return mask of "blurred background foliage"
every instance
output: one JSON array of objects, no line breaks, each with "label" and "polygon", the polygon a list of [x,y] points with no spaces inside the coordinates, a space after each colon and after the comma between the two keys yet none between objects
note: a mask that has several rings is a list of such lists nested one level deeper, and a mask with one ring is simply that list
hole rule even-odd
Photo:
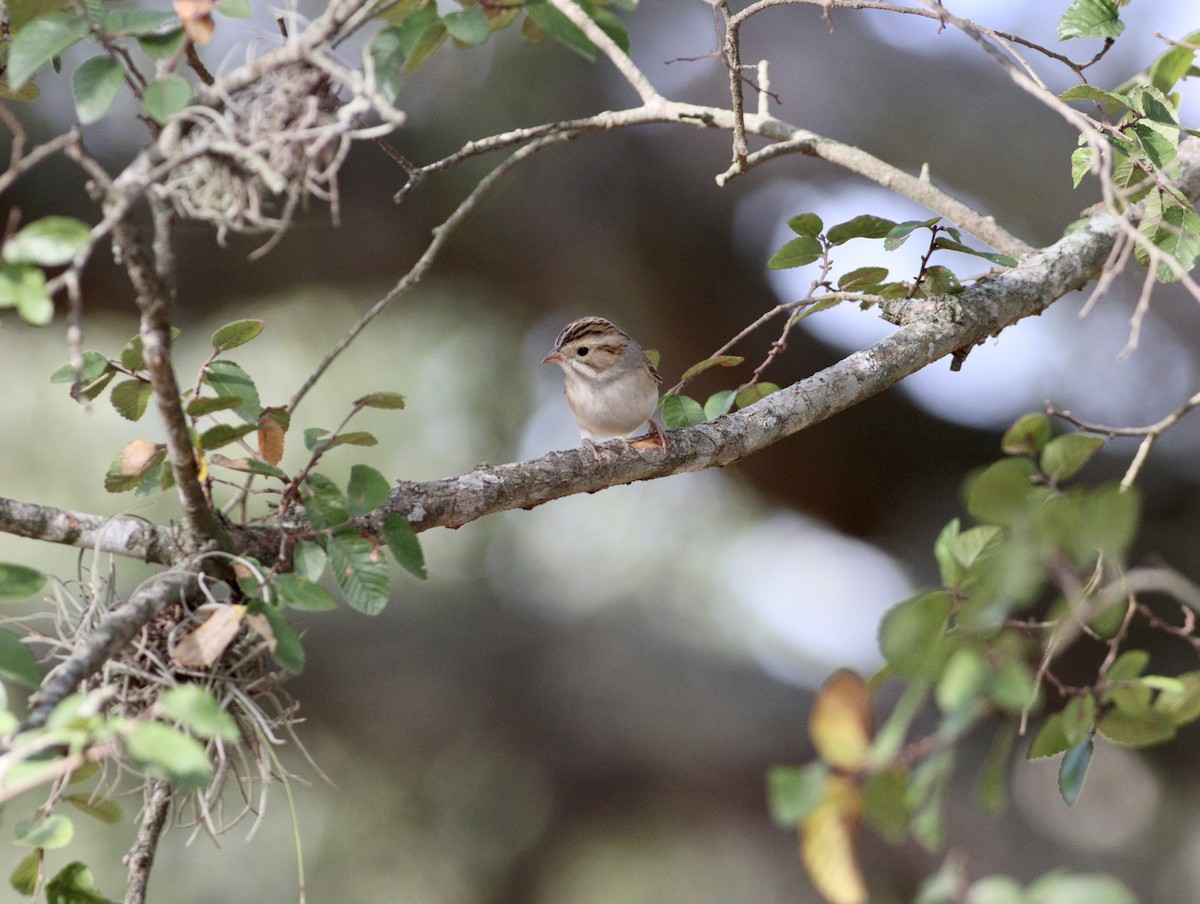
[{"label": "blurred background foliage", "polygon": [[[770,825],[762,785],[769,765],[812,758],[805,722],[810,690],[835,667],[877,668],[877,622],[888,606],[938,579],[931,547],[940,527],[962,512],[958,488],[969,471],[996,458],[1004,426],[1048,400],[1090,421],[1137,425],[1158,419],[1196,390],[1198,317],[1181,293],[1160,287],[1136,352],[1119,360],[1137,288],[1123,281],[1083,320],[1081,295],[975,349],[960,374],[938,366],[733,468],[622,487],[423,536],[431,581],[398,580],[393,604],[374,620],[345,608],[304,618],[308,668],[290,687],[301,704],[301,736],[331,783],[293,756],[309,900],[562,904],[814,902],[789,834]],[[667,384],[772,305],[802,296],[812,275],[765,270],[787,217],[811,209],[831,223],[867,212],[898,219],[925,213],[811,158],[783,158],[717,189],[712,178],[729,164],[728,135],[666,127],[586,136],[528,161],[483,202],[420,289],[370,327],[299,409],[292,426],[333,426],[354,398],[373,389],[404,392],[408,409],[360,416],[382,444],[331,455],[323,469],[342,481],[353,459],[409,481],[437,477],[576,445],[557,370],[538,366],[560,325],[584,313],[608,316],[660,354]],[[962,35],[907,17],[837,11],[832,32],[815,7],[772,9],[743,29],[743,57],[769,57],[778,116],[931,177],[1036,246],[1052,242],[1094,197],[1070,186],[1071,131],[1020,91]],[[375,146],[360,145],[342,172],[340,226],[313,208],[264,260],[247,262],[255,243],[235,238],[222,250],[206,226],[180,228],[180,374],[195,372],[215,326],[245,316],[265,319],[265,335],[239,357],[268,403],[283,403],[335,339],[402,274],[487,164],[478,160],[392,204],[405,174]],[[1056,794],[1055,762],[1018,763],[1004,815],[987,818],[974,805],[968,778],[947,802],[947,837],[973,877],[1004,871],[1026,882],[1054,867],[1112,871],[1152,904],[1200,901],[1200,826],[1191,729],[1148,756],[1100,743],[1080,802],[1069,811]],[[405,81],[398,103],[410,116],[391,144],[423,163],[490,133],[634,102],[628,87],[602,62],[593,66],[551,42],[531,46],[504,32],[477,49],[443,51]],[[174,501],[105,495],[102,478],[116,451],[149,428],[125,422],[102,403],[84,412],[48,376],[67,356],[61,321],[38,333],[9,317],[0,329],[3,494],[84,511],[165,516]],[[277,788],[249,847],[239,826],[217,846],[184,830],[169,834],[152,877],[152,898],[166,902],[295,899],[295,859],[287,803]],[[625,15],[635,59],[667,96],[720,105],[729,90],[707,3],[664,0]],[[1156,558],[1197,579],[1197,422],[1184,421],[1159,445],[1142,479],[1145,524],[1132,559]],[[887,330],[874,313],[845,307],[813,316],[765,378],[785,386]],[[1135,0],[1125,16],[1131,31],[1091,80],[1111,88],[1162,50],[1152,34],[1182,35],[1193,28],[1177,5]],[[129,287],[99,254],[88,271],[85,344],[114,354],[137,327]],[[865,836],[863,862],[875,902],[905,902],[942,856]],[[56,160],[21,181],[8,200],[28,221],[52,212],[94,219],[77,172]],[[954,11],[1051,45],[1060,3],[979,1]],[[203,57],[217,71],[276,38],[268,11],[247,22],[223,21]],[[68,75],[42,75],[40,101],[18,109],[34,138],[53,135],[70,124]],[[70,577],[81,567],[78,553],[0,536],[0,556]],[[142,139],[111,117],[83,131],[90,149],[118,167]],[[102,890],[120,888],[125,837],[106,851],[71,850],[95,869]],[[1146,637],[1164,673],[1194,667],[1187,644]],[[1086,475],[1095,480],[1121,474],[1133,445],[1115,440]],[[863,265],[851,243],[836,258],[842,272]],[[741,351],[754,361],[775,335],[762,334]],[[124,587],[140,580],[137,563],[118,562]],[[21,851],[0,846],[4,875]],[[979,272],[980,262],[962,259],[960,277]]]}]

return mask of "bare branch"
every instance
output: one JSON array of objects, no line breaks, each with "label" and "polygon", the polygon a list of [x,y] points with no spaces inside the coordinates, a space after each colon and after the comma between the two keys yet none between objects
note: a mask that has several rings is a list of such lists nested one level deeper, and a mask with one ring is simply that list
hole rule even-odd
[{"label": "bare branch", "polygon": [[638,94],[644,104],[651,105],[661,102],[662,98],[646,77],[625,52],[573,0],[549,0],[549,3],[560,11],[588,37],[609,59]]},{"label": "bare branch", "polygon": [[147,784],[139,828],[133,845],[124,860],[128,868],[125,904],[145,904],[150,871],[153,865],[159,840],[169,811],[173,795],[169,785],[162,780],[154,780]]}]

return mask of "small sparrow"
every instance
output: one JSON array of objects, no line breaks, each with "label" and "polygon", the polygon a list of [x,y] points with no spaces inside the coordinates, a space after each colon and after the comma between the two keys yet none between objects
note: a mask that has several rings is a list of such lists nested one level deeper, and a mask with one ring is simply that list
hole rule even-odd
[{"label": "small sparrow", "polygon": [[643,348],[627,334],[605,319],[589,315],[566,325],[557,338],[553,349],[542,362],[558,364],[565,374],[564,390],[571,413],[581,433],[584,445],[599,459],[595,441],[603,438],[628,435],[647,420],[663,449],[667,449],[667,439],[662,425],[655,413],[658,401],[661,378]]}]

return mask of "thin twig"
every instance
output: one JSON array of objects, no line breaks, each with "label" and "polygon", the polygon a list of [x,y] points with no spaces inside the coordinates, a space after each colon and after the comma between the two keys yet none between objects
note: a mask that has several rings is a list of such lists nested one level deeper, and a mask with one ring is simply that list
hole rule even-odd
[{"label": "thin twig", "polygon": [[1047,413],[1067,421],[1079,429],[1111,437],[1144,437],[1120,484],[1122,490],[1127,490],[1133,485],[1153,446],[1166,431],[1200,405],[1200,392],[1198,392],[1169,414],[1155,423],[1141,427],[1117,427],[1089,423],[1076,418],[1069,411],[1056,409],[1051,406],[1047,406]]},{"label": "thin twig", "polygon": [[155,858],[159,841],[173,797],[169,784],[160,780],[151,780],[146,787],[140,825],[133,845],[125,858],[128,871],[125,904],[146,904],[149,877]]},{"label": "thin twig", "polygon": [[288,402],[286,409],[293,414],[296,407],[334,361],[371,321],[416,286],[437,258],[446,243],[474,208],[478,202],[506,173],[526,159],[548,146],[573,139],[577,135],[572,132],[559,132],[546,135],[517,150],[479,181],[467,196],[444,222],[433,230],[433,237],[423,253],[397,284],[360,317],[329,351]]}]

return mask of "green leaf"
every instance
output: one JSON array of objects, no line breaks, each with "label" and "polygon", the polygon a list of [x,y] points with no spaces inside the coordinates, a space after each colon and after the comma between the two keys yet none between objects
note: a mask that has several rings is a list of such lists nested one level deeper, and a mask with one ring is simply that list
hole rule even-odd
[{"label": "green leaf", "polygon": [[[934,247],[945,250],[954,251],[985,259],[1002,266],[1012,267],[1017,265],[1017,261],[1010,256],[998,253],[984,251],[967,246],[960,241],[948,238],[944,236],[940,236],[934,240]],[[947,228],[947,232],[952,231]]]},{"label": "green leaf", "polygon": [[222,15],[231,18],[243,19],[249,17],[252,13],[252,8],[249,0],[219,0],[216,6],[216,11]]},{"label": "green leaf", "polygon": [[1187,76],[1192,67],[1195,53],[1194,47],[1200,43],[1200,32],[1193,32],[1157,58],[1147,71],[1152,86],[1165,94],[1171,92],[1180,80]]},{"label": "green leaf", "polygon": [[974,706],[981,697],[988,682],[990,671],[979,651],[969,647],[962,647],[953,652],[947,661],[935,689],[935,699],[940,709],[945,713],[953,713]]},{"label": "green leaf", "polygon": [[44,851],[40,848],[35,848],[21,860],[9,876],[10,885],[20,894],[33,898],[41,878],[41,867]]},{"label": "green leaf", "polygon": [[1176,676],[1180,686],[1178,690],[1163,689],[1154,702],[1154,709],[1167,715],[1177,727],[1185,725],[1200,718],[1200,671],[1193,671]]},{"label": "green leaf", "polygon": [[319,530],[337,526],[347,521],[349,517],[347,500],[334,482],[320,473],[312,472],[306,478],[302,494],[303,504],[311,525]]},{"label": "green leaf", "polygon": [[406,53],[403,28],[394,26],[381,30],[370,42],[368,52],[374,67],[379,91],[388,103],[393,103],[399,94]]},{"label": "green leaf", "polygon": [[125,419],[136,422],[144,415],[153,392],[152,383],[138,379],[128,379],[117,384],[113,387],[110,398],[114,409]]},{"label": "green leaf", "polygon": [[151,59],[162,60],[174,57],[182,48],[186,40],[185,30],[180,26],[158,34],[139,36],[137,40],[141,48]]},{"label": "green leaf", "polygon": [[954,519],[943,530],[935,542],[934,550],[943,583],[948,588],[956,589],[966,584],[976,564],[1002,533],[999,527],[988,525],[981,525],[960,532],[958,519]]},{"label": "green leaf", "polygon": [[1041,412],[1035,412],[1021,417],[1006,431],[1001,441],[1001,451],[1011,455],[1028,455],[1039,454],[1050,440],[1051,434],[1051,426],[1048,416]]},{"label": "green leaf", "polygon": [[525,7],[528,18],[547,34],[589,61],[594,61],[597,51],[592,41],[572,22],[556,8],[541,0],[527,0]]},{"label": "green leaf", "polygon": [[933,265],[926,268],[925,273],[925,278],[922,285],[925,294],[929,296],[961,293],[963,287],[955,274],[946,267],[939,265]]},{"label": "green leaf", "polygon": [[1135,713],[1116,708],[1100,718],[1097,722],[1096,729],[1112,742],[1128,746],[1143,747],[1157,745],[1173,738],[1177,728],[1169,716],[1153,710],[1145,710]]},{"label": "green leaf", "polygon": [[380,549],[367,537],[360,532],[343,530],[333,534],[329,541],[328,550],[331,574],[349,604],[355,609],[368,615],[375,615],[382,611],[389,601],[389,581],[387,565]]},{"label": "green leaf", "polygon": [[1086,739],[1091,737],[1094,729],[1096,710],[1095,699],[1090,693],[1071,698],[1062,711],[1063,736],[1070,745],[1079,745]]},{"label": "green leaf", "polygon": [[1057,33],[1060,40],[1075,38],[1115,38],[1122,33],[1124,26],[1120,20],[1117,5],[1113,0],[1074,0],[1057,24]]},{"label": "green leaf", "polygon": [[709,397],[704,406],[704,415],[706,420],[711,420],[724,415],[731,411],[736,398],[736,390],[720,390]]},{"label": "green leaf", "polygon": [[323,587],[301,574],[286,573],[275,576],[271,584],[281,604],[289,608],[304,611],[327,611],[337,607],[336,599]]},{"label": "green leaf", "polygon": [[398,410],[405,408],[405,397],[399,393],[391,392],[375,392],[361,397],[353,402],[357,406],[384,409]]},{"label": "green leaf", "polygon": [[981,770],[976,792],[976,799],[985,811],[995,814],[1003,811],[1006,803],[1006,789],[1005,785],[1009,769],[1011,751],[1016,739],[1019,723],[1015,720],[1006,720],[999,725],[994,736],[988,755]]},{"label": "green leaf", "polygon": [[930,756],[914,769],[908,790],[908,803],[913,815],[910,821],[913,837],[931,851],[941,849],[944,834],[942,816],[943,804],[954,764],[954,748],[948,748]]},{"label": "green leaf", "polygon": [[907,835],[910,815],[907,794],[907,771],[899,766],[875,771],[867,778],[863,790],[863,816],[866,821],[893,843],[901,843]]},{"label": "green leaf", "polygon": [[375,446],[378,442],[377,437],[366,431],[351,431],[339,434],[319,443],[324,450],[344,445],[363,446]]},{"label": "green leaf", "polygon": [[[83,353],[83,372],[78,381],[85,385],[104,375],[108,370],[110,366],[106,357],[90,348]],[[74,383],[74,372],[70,364],[64,364],[50,376],[50,383]]]},{"label": "green leaf", "polygon": [[113,58],[106,56],[98,56],[83,62],[72,77],[72,88],[76,106],[77,115],[81,124],[86,125],[100,120],[111,106],[125,82],[125,73],[123,67]]},{"label": "green leaf", "polygon": [[718,355],[703,360],[689,367],[681,377],[681,381],[687,381],[706,370],[714,366],[729,367],[740,365],[745,360],[743,356],[727,355]]},{"label": "green leaf", "polygon": [[6,75],[9,87],[14,90],[20,89],[41,67],[63,53],[86,35],[89,27],[87,20],[69,13],[55,12],[38,17],[26,25],[14,36],[9,50]]},{"label": "green leaf", "polygon": [[297,675],[303,672],[305,665],[305,653],[299,636],[281,609],[268,605],[262,607],[261,613],[266,619],[273,636],[272,654],[279,664]]},{"label": "green leaf", "polygon": [[841,291],[866,293],[877,287],[887,279],[888,269],[883,267],[868,266],[855,269],[843,275],[838,282],[838,287]]},{"label": "green leaf", "polygon": [[1059,95],[1059,99],[1064,101],[1075,100],[1090,100],[1104,105],[1107,110],[1131,109],[1130,97],[1124,94],[1108,92],[1090,84],[1082,84],[1074,86]]},{"label": "green leaf", "polygon": [[192,733],[202,738],[219,738],[231,742],[236,742],[241,739],[241,733],[232,715],[221,707],[215,696],[205,688],[195,684],[185,684],[168,690],[159,697],[159,705],[167,718],[181,724]]},{"label": "green leaf", "polygon": [[1047,488],[1035,485],[1032,481],[1035,473],[1035,466],[1028,459],[1011,458],[998,461],[971,477],[965,482],[964,491],[967,510],[977,521],[1005,526],[1027,519],[1032,511],[1038,508],[1050,492]]},{"label": "green leaf", "polygon": [[945,636],[951,605],[949,596],[945,592],[937,591],[924,594],[900,603],[893,607],[884,615],[879,628],[879,647],[885,658],[898,674],[905,677],[912,677],[924,674],[936,674],[940,670],[936,651]]},{"label": "green leaf", "polygon": [[47,581],[41,572],[20,564],[0,563],[0,601],[9,600],[23,600],[41,591]]},{"label": "green leaf", "polygon": [[[1167,255],[1174,258],[1184,270],[1190,271],[1200,259],[1200,216],[1191,205],[1183,206],[1174,198],[1159,190],[1151,192],[1147,197],[1142,221],[1139,226],[1139,233],[1150,239],[1151,243]],[[1160,282],[1168,283],[1179,279],[1166,263],[1160,263],[1156,275]],[[1140,245],[1135,248],[1135,258],[1143,265],[1149,264],[1149,252]]]},{"label": "green leaf", "polygon": [[215,351],[222,352],[245,344],[252,340],[262,332],[264,325],[263,320],[245,319],[226,324],[218,329],[212,334],[211,343]]},{"label": "green leaf", "polygon": [[823,228],[823,223],[820,217],[814,213],[806,213],[787,219],[787,226],[799,235],[815,237],[819,235]]},{"label": "green leaf", "polygon": [[380,472],[366,465],[358,464],[352,466],[347,490],[348,512],[350,517],[364,515],[387,503],[390,496],[391,485]]},{"label": "green leaf", "polygon": [[1179,136],[1179,129],[1166,127],[1155,123],[1143,121],[1128,127],[1123,131],[1133,137],[1145,158],[1157,169],[1163,169],[1176,159]]},{"label": "green leaf", "polygon": [[39,267],[25,264],[0,264],[0,308],[15,307],[23,319],[32,325],[45,325],[53,318],[53,304],[46,290],[45,275]]},{"label": "green leaf", "polygon": [[1068,479],[1078,473],[1104,444],[1102,437],[1085,434],[1068,434],[1051,439],[1043,449],[1040,456],[1040,469],[1054,483]]},{"label": "green leaf", "polygon": [[690,397],[681,395],[667,395],[661,401],[661,411],[663,422],[667,429],[672,430],[688,427],[701,423],[705,420],[703,408],[696,400]]},{"label": "green leaf", "polygon": [[202,745],[196,740],[179,731],[160,722],[151,721],[137,725],[124,738],[125,753],[151,776],[167,781],[180,790],[197,790],[206,787],[213,778],[213,767]]},{"label": "green leaf", "polygon": [[313,541],[302,540],[297,543],[293,553],[293,565],[296,573],[313,581],[319,580],[327,567],[328,557],[323,546]]},{"label": "green leaf", "polygon": [[54,814],[40,820],[28,819],[17,824],[15,828],[15,842],[22,845],[46,849],[55,849],[64,847],[70,843],[74,834],[74,826],[69,817],[59,814]]},{"label": "green leaf", "polygon": [[89,868],[81,862],[72,862],[65,867],[46,884],[45,891],[47,904],[115,904],[112,900],[99,894],[95,880]]},{"label": "green leaf", "polygon": [[1071,156],[1071,172],[1073,187],[1077,188],[1085,175],[1091,171],[1094,155],[1091,146],[1084,146],[1076,149]]},{"label": "green leaf", "polygon": [[934,217],[923,221],[905,221],[897,224],[885,235],[884,246],[885,250],[895,250],[901,246],[916,229],[923,228],[929,228],[940,222],[941,217]]},{"label": "green leaf", "polygon": [[780,387],[774,383],[765,381],[760,382],[743,387],[736,392],[735,403],[737,408],[741,409],[753,404],[773,393],[779,391]]},{"label": "green leaf", "polygon": [[767,773],[767,795],[769,811],[775,824],[784,828],[793,828],[820,803],[829,775],[829,766],[818,760],[803,766],[772,766]]},{"label": "green leaf", "polygon": [[145,86],[141,99],[147,114],[159,124],[164,125],[189,104],[192,98],[192,87],[182,76],[172,73]]},{"label": "green leaf", "polygon": [[199,437],[200,448],[206,451],[211,451],[229,444],[257,430],[257,424],[230,425],[226,424],[218,424],[206,430]]},{"label": "green leaf", "polygon": [[887,237],[897,225],[894,221],[872,215],[859,215],[850,220],[832,227],[827,231],[827,239],[833,245],[837,246],[855,238],[881,239]]},{"label": "green leaf", "polygon": [[87,248],[91,242],[91,231],[87,224],[75,218],[55,215],[42,218],[31,223],[21,229],[3,246],[3,260],[10,264],[34,264],[45,268],[69,264],[78,252]]},{"label": "green leaf", "polygon": [[404,71],[411,72],[428,60],[447,38],[448,32],[443,22],[439,19],[435,19],[432,23],[420,32],[406,56]]},{"label": "green leaf", "polygon": [[490,31],[488,20],[483,11],[476,7],[466,7],[460,11],[446,14],[443,18],[443,22],[451,37],[462,45],[473,46],[483,43],[488,38]]},{"label": "green leaf", "polygon": [[257,424],[261,411],[261,405],[257,390],[252,379],[241,367],[231,361],[218,360],[210,362],[202,379],[221,397],[237,399],[239,403],[235,410],[239,417],[248,422]]},{"label": "green leaf", "polygon": [[130,10],[104,10],[98,21],[99,29],[111,37],[135,37],[153,34],[165,27],[178,23],[178,17],[173,13],[160,11],[129,9]]},{"label": "green leaf", "polygon": [[81,812],[105,824],[119,824],[123,817],[123,812],[120,806],[114,801],[104,798],[94,798],[88,794],[71,794],[64,797],[66,801]]},{"label": "green leaf", "polygon": [[811,236],[801,235],[795,239],[789,240],[768,260],[767,267],[777,270],[793,268],[809,264],[821,257],[824,249],[819,239]]},{"label": "green leaf", "polygon": [[408,520],[400,514],[390,513],[385,516],[383,523],[383,536],[389,550],[400,566],[409,573],[422,581],[428,578],[423,554],[416,533]]},{"label": "green leaf", "polygon": [[197,418],[224,410],[228,410],[239,407],[242,403],[239,399],[232,397],[195,397],[189,401],[185,407],[186,414],[191,417]]},{"label": "green leaf", "polygon": [[1037,684],[1033,674],[1026,664],[1019,659],[1005,659],[995,669],[988,691],[989,697],[999,710],[1018,714],[1031,705],[1037,698]]},{"label": "green leaf", "polygon": [[41,676],[35,659],[29,648],[21,642],[19,638],[11,632],[0,630],[0,677],[26,688],[36,689],[40,686]]}]

